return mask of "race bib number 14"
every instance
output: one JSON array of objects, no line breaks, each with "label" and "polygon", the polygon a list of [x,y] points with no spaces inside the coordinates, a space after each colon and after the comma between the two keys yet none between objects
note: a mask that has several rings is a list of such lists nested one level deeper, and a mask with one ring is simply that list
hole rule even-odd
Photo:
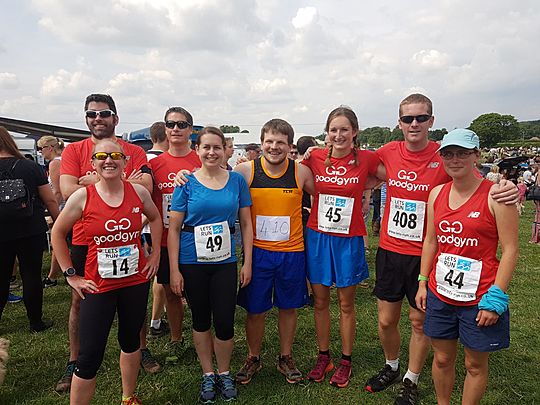
[{"label": "race bib number 14", "polygon": [[136,244],[118,247],[104,248],[97,248],[98,272],[102,278],[122,278],[130,276],[138,272],[139,250]]}]

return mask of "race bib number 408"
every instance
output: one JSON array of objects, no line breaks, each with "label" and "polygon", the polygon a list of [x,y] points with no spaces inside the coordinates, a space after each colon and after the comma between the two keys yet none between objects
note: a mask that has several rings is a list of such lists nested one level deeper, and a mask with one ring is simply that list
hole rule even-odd
[{"label": "race bib number 408", "polygon": [[122,278],[130,276],[138,272],[139,252],[137,245],[133,244],[119,247],[101,248],[97,248],[98,272],[102,278]]},{"label": "race bib number 408", "polygon": [[442,295],[456,301],[466,302],[475,300],[481,274],[482,266],[482,261],[477,260],[457,255],[443,253],[439,255],[436,265],[436,270],[437,292]]},{"label": "race bib number 408", "polygon": [[319,196],[318,211],[318,229],[324,232],[328,232],[344,234],[349,234],[354,203],[354,198],[322,194]]},{"label": "race bib number 408", "polygon": [[423,239],[423,235],[425,216],[426,203],[422,201],[401,199],[392,197],[390,203],[390,208],[388,222],[388,235],[399,239],[415,241],[421,242]]},{"label": "race bib number 408", "polygon": [[222,222],[211,224],[196,226],[194,228],[195,244],[197,256],[197,261],[202,262],[216,262],[231,258],[231,242],[230,231],[227,220]]}]

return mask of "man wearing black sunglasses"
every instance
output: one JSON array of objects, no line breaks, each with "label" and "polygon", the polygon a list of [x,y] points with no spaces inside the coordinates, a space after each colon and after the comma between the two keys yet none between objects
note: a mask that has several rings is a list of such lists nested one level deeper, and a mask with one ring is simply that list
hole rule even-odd
[{"label": "man wearing black sunglasses", "polygon": [[[406,296],[409,303],[409,319],[411,323],[411,332],[408,369],[402,379],[402,386],[394,404],[400,405],[415,404],[418,397],[418,379],[429,351],[430,345],[429,339],[423,334],[424,313],[416,308],[415,298],[418,284],[422,246],[425,235],[426,205],[430,191],[436,186],[452,180],[444,170],[437,143],[429,140],[429,130],[434,124],[431,99],[421,94],[411,94],[400,103],[398,124],[403,133],[404,140],[388,143],[376,151],[381,161],[377,176],[387,182],[387,202],[384,210],[380,232],[380,239],[376,257],[376,281],[373,293],[378,299],[378,332],[387,362],[380,371],[366,382],[365,389],[370,392],[382,391],[401,379],[399,360],[400,343],[399,324],[402,302]],[[518,192],[513,184],[501,184],[501,188],[492,188],[493,197],[500,202],[512,203],[518,200]]]},{"label": "man wearing black sunglasses", "polygon": [[[110,95],[100,94],[91,94],[86,99],[84,107],[86,124],[91,133],[91,137],[68,145],[62,155],[60,174],[60,189],[65,201],[78,189],[97,183],[99,179],[91,163],[95,145],[104,139],[110,139],[120,144],[126,156],[125,176],[130,182],[144,185],[151,193],[152,189],[152,178],[144,150],[140,147],[123,141],[115,137],[115,129],[119,121],[115,103]],[[73,289],[69,321],[70,357],[66,371],[59,381],[56,387],[56,392],[64,392],[69,391],[75,363],[79,349],[79,334],[78,330],[80,297]],[[73,230],[71,254],[74,267],[78,275],[84,276],[84,270],[88,246],[80,223],[76,223]],[[145,342],[146,331],[142,331],[141,349],[146,349]]]}]

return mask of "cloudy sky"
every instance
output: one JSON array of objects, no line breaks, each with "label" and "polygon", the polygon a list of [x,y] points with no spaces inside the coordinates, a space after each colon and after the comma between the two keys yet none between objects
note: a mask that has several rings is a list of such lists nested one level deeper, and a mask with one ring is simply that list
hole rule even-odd
[{"label": "cloudy sky", "polygon": [[0,0],[2,23],[0,27],[0,116],[83,128],[83,99],[92,92],[107,92],[115,98],[120,116],[119,133],[140,128],[161,119],[168,106],[179,105],[189,109],[197,124],[233,124],[254,132],[268,119],[278,117],[288,120],[298,133],[320,134],[329,111],[340,104],[349,105],[357,112],[361,127],[396,125],[398,101],[412,92],[422,92],[434,100],[435,128],[467,126],[481,113],[496,112],[515,115],[518,120],[540,119],[540,2],[533,0],[510,1],[506,0],[378,1],[336,0],[332,1],[226,0]]}]

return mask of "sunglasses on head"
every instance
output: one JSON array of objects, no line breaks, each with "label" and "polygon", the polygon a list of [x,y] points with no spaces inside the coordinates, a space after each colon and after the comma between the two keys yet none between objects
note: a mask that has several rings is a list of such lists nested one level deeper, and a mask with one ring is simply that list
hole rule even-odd
[{"label": "sunglasses on head", "polygon": [[52,145],[44,145],[46,146],[38,147],[37,148],[38,151],[42,151],[43,149],[48,147],[52,147]]},{"label": "sunglasses on head", "polygon": [[450,160],[454,158],[455,157],[459,159],[465,159],[476,151],[472,150],[459,150],[455,152],[450,151],[446,150],[447,151],[444,150],[440,152],[440,156],[445,160]]},{"label": "sunglasses on head", "polygon": [[98,115],[101,118],[108,118],[116,114],[111,110],[107,109],[105,110],[97,111],[93,110],[89,110],[85,111],[85,114],[87,118],[95,119]]},{"label": "sunglasses on head", "polygon": [[120,152],[109,152],[111,153],[105,152],[97,152],[92,155],[93,159],[105,161],[109,156],[112,160],[118,160],[125,159],[126,157],[124,153]]},{"label": "sunglasses on head", "polygon": [[421,115],[415,116],[402,116],[400,117],[400,121],[407,124],[411,124],[415,119],[418,123],[423,123],[428,121],[431,117],[431,115],[425,114]]},{"label": "sunglasses on head", "polygon": [[191,126],[189,122],[185,121],[166,121],[165,124],[166,127],[170,129],[174,129],[176,125],[179,129],[183,129],[187,128]]}]

